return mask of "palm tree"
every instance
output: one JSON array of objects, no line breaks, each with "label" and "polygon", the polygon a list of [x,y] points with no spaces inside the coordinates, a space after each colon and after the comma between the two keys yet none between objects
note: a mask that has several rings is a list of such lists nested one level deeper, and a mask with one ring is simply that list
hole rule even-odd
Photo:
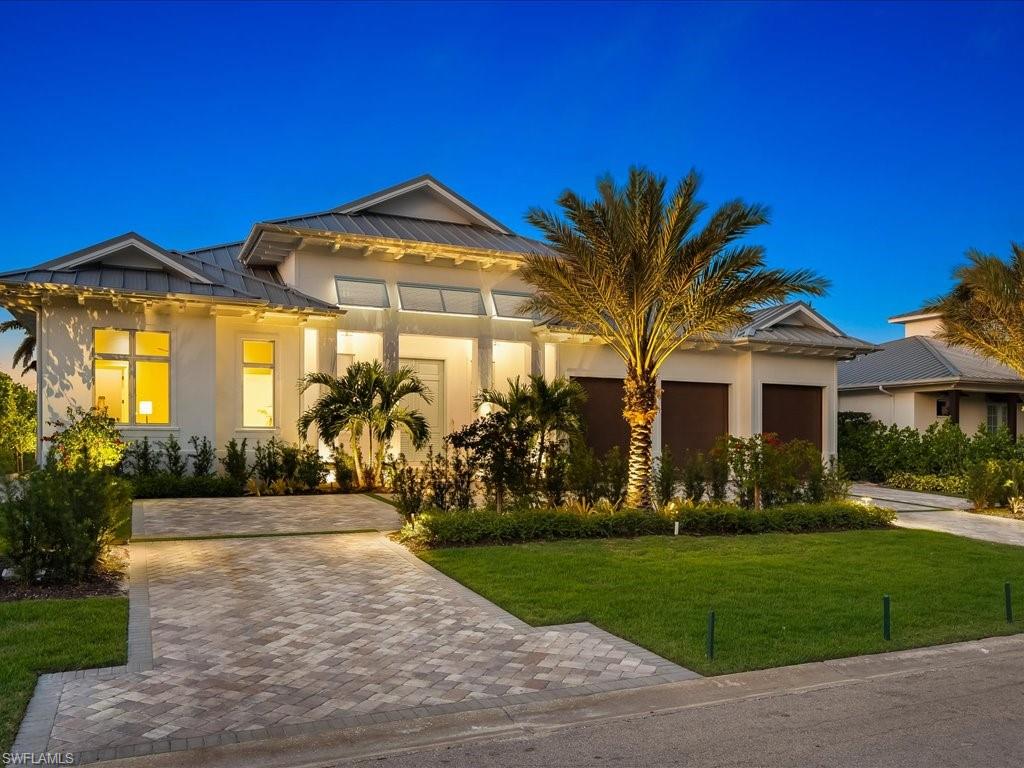
[{"label": "palm tree", "polygon": [[1024,376],[1024,246],[1011,242],[1011,255],[1009,263],[994,255],[985,254],[973,249],[966,253],[967,263],[957,267],[953,274],[956,284],[949,293],[926,304],[922,311],[941,313],[941,324],[936,337],[948,343],[965,347],[1002,363]]},{"label": "palm tree", "polygon": [[557,255],[527,254],[522,276],[537,289],[525,307],[545,320],[603,339],[623,360],[626,368],[623,415],[630,429],[627,505],[650,507],[650,489],[652,426],[658,410],[656,379],[659,368],[674,351],[690,339],[708,340],[747,321],[752,310],[760,306],[783,301],[795,292],[821,296],[829,283],[807,270],[788,271],[765,268],[763,247],[735,242],[769,220],[766,207],[737,200],[723,204],[699,229],[696,222],[707,206],[696,198],[700,179],[693,170],[681,181],[666,204],[666,180],[643,168],[632,168],[626,185],[619,188],[609,176],[597,181],[598,199],[588,202],[568,190],[557,200],[564,217],[538,209],[530,209],[526,220],[541,231]]},{"label": "palm tree", "polygon": [[[387,446],[398,431],[406,431],[416,448],[422,447],[429,438],[429,428],[422,414],[402,403],[404,397],[418,395],[430,403],[430,392],[409,367],[388,372],[379,361],[352,363],[341,378],[321,372],[307,374],[299,383],[300,393],[312,386],[321,386],[326,389],[311,407],[304,412],[296,424],[301,435],[306,435],[310,426],[315,424],[322,440],[331,444],[347,431],[354,460],[357,483],[375,485],[379,480],[384,457]],[[363,433],[367,435],[369,466],[364,464],[362,450]]]},{"label": "palm tree", "polygon": [[12,331],[21,331],[26,335],[15,350],[12,362],[12,368],[22,367],[22,375],[37,369],[35,358],[36,338],[34,332],[17,319],[0,322],[0,334]]},{"label": "palm tree", "polygon": [[549,382],[541,374],[531,374],[525,387],[518,376],[514,379],[508,379],[508,390],[503,392],[494,388],[485,388],[477,395],[476,405],[488,404],[499,408],[508,413],[513,422],[532,425],[537,432],[536,475],[540,475],[548,447],[557,434],[572,436],[580,435],[583,428],[582,406],[587,397],[585,391],[579,383],[564,377],[559,377]]}]

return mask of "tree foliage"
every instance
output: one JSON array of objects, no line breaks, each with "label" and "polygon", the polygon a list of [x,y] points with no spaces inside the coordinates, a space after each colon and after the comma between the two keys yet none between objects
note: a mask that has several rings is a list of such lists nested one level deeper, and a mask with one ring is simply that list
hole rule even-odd
[{"label": "tree foliage", "polygon": [[24,455],[34,452],[36,445],[37,424],[36,409],[37,402],[35,393],[6,374],[0,373],[0,466],[12,468],[18,472],[24,471]]}]

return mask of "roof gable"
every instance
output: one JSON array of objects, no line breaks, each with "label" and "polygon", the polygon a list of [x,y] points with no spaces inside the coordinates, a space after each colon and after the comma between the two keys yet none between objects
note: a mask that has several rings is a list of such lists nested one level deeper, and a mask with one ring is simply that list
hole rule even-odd
[{"label": "roof gable", "polygon": [[786,327],[805,328],[823,332],[836,336],[847,336],[843,332],[803,301],[798,301],[765,308],[753,313],[751,320],[747,325],[737,330],[735,336],[751,336],[760,331],[766,331],[778,327]]},{"label": "roof gable", "polygon": [[513,233],[507,227],[444,184],[429,175],[423,175],[360,198],[337,207],[332,212],[349,215],[370,213],[466,225],[477,225],[507,235]]},{"label": "roof gable", "polygon": [[138,234],[130,232],[41,264],[38,268],[59,271],[74,270],[89,266],[162,271],[176,277],[195,282],[208,284],[212,281],[203,273],[186,264],[178,257]]}]

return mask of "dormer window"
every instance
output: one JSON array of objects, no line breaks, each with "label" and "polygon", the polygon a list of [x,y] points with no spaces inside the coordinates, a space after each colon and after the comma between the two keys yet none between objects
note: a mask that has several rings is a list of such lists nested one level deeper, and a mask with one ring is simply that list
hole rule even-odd
[{"label": "dormer window", "polygon": [[486,314],[481,291],[475,288],[449,287],[418,284],[399,283],[398,287],[401,309],[411,311],[481,316]]}]

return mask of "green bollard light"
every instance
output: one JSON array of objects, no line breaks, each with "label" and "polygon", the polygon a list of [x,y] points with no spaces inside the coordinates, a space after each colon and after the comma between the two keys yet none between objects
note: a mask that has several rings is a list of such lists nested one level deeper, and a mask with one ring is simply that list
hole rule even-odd
[{"label": "green bollard light", "polygon": [[883,636],[886,641],[891,640],[891,603],[889,595],[883,595]]},{"label": "green bollard light", "polygon": [[707,624],[706,655],[709,660],[714,660],[715,644],[715,621],[716,619],[714,611],[710,611],[708,615]]},{"label": "green bollard light", "polygon": [[1008,580],[1004,585],[1005,609],[1007,623],[1013,623],[1012,589],[1011,584]]}]

